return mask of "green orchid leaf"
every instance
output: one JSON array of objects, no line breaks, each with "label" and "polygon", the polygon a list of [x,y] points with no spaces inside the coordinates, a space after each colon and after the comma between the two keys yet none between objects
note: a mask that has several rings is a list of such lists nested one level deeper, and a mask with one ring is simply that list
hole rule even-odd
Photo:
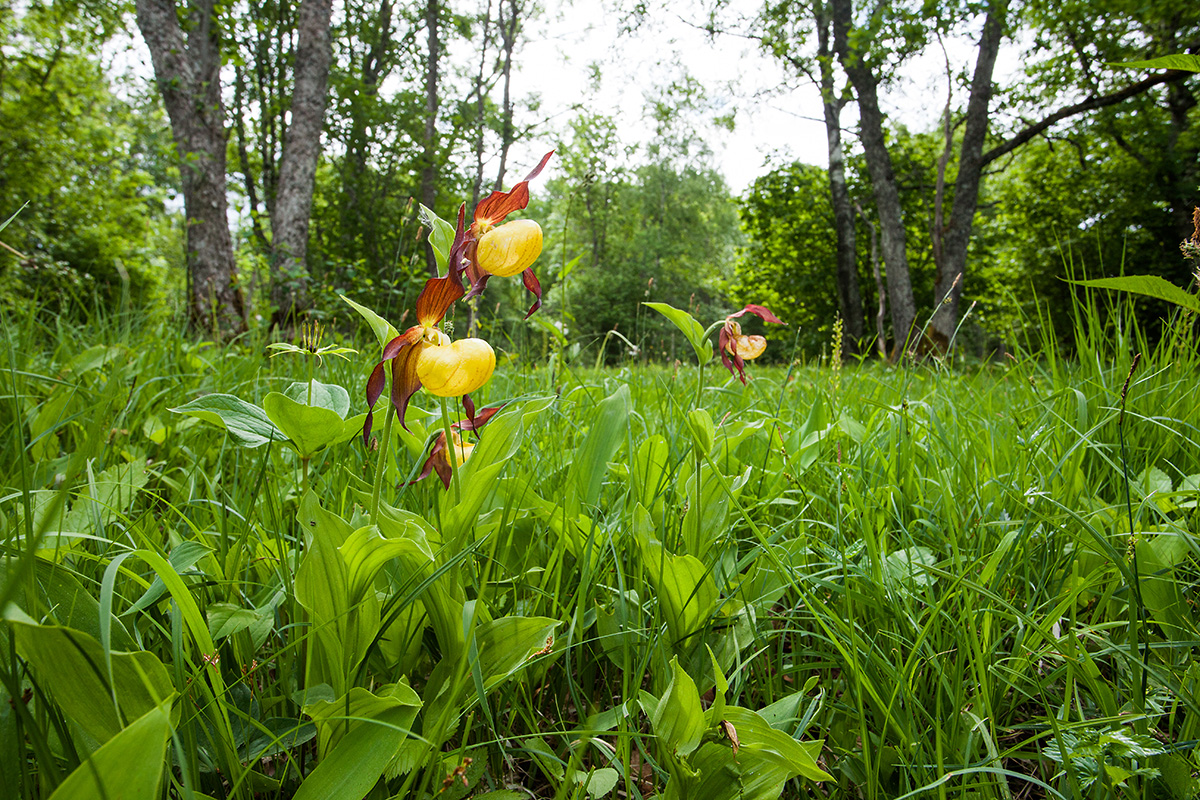
[{"label": "green orchid leaf", "polygon": [[440,276],[446,274],[449,253],[456,235],[455,227],[438,216],[424,205],[418,204],[419,212],[419,220],[429,228],[428,242],[434,253]]},{"label": "green orchid leaf", "polygon": [[344,387],[334,384],[327,384],[315,380],[311,381],[311,398],[308,382],[293,382],[283,393],[297,403],[325,408],[335,412],[344,419],[350,410],[350,395]]},{"label": "green orchid leaf", "polygon": [[594,506],[598,501],[608,462],[612,461],[621,444],[626,441],[632,404],[628,384],[623,384],[613,394],[601,401],[598,407],[590,416],[590,428],[582,443],[577,447],[567,480],[568,487],[576,492],[577,501],[587,507]]},{"label": "green orchid leaf", "polygon": [[272,422],[262,409],[235,396],[226,394],[208,394],[169,411],[195,417],[223,428],[241,445],[250,448],[255,448],[273,441],[281,441],[286,437]]},{"label": "green orchid leaf", "polygon": [[1173,54],[1159,57],[1151,60],[1109,63],[1108,66],[1120,68],[1135,69],[1169,69],[1192,72],[1200,72],[1200,55]]},{"label": "green orchid leaf", "polygon": [[343,295],[339,295],[341,299],[357,312],[370,326],[379,342],[381,349],[390,341],[400,334],[397,329],[373,311]]},{"label": "green orchid leaf", "polygon": [[50,800],[114,800],[118,798],[146,798],[157,797],[164,767],[166,748],[171,728],[168,702],[153,707],[111,738],[68,776],[50,796]]},{"label": "green orchid leaf", "polygon": [[673,323],[683,333],[694,349],[701,367],[712,361],[714,348],[711,342],[705,335],[705,329],[687,312],[673,307],[668,304],[659,302],[646,302],[642,304],[660,313]]},{"label": "green orchid leaf", "polygon": [[549,649],[554,643],[554,631],[561,623],[557,620],[545,617],[529,617],[507,616],[499,619],[480,623],[476,631],[483,680],[486,688],[490,688],[523,668],[535,652]]},{"label": "green orchid leaf", "polygon": [[1110,289],[1138,294],[1171,303],[1191,311],[1200,313],[1200,299],[1158,276],[1140,275],[1077,281],[1068,281],[1074,284],[1091,288]]},{"label": "green orchid leaf", "polygon": [[294,446],[301,458],[310,458],[319,451],[331,445],[344,442],[345,428],[344,420],[337,412],[325,407],[304,405],[281,393],[271,392],[263,399],[263,410],[274,425],[285,434]]},{"label": "green orchid leaf", "polygon": [[348,696],[352,707],[363,712],[346,714],[344,701],[337,701],[329,708],[313,713],[327,712],[323,718],[332,720],[327,729],[335,730],[341,727],[331,718],[349,716],[349,730],[328,751],[295,793],[294,800],[361,800],[372,790],[391,762],[399,756],[420,703],[414,694],[410,695],[379,697],[357,687]]},{"label": "green orchid leaf", "polygon": [[671,658],[672,680],[658,702],[651,719],[652,730],[657,737],[662,740],[673,753],[683,756],[690,754],[699,746],[706,729],[705,716],[695,682],[679,664],[678,658]]},{"label": "green orchid leaf", "polygon": [[137,719],[175,696],[175,687],[165,666],[153,653],[142,651],[128,653],[112,651],[111,676],[107,673],[105,654],[99,641],[84,632],[54,625],[40,625],[11,606],[6,615],[12,626],[19,654],[36,669],[41,685],[50,689],[62,710],[93,738],[102,743],[111,739],[123,729],[122,719]]}]

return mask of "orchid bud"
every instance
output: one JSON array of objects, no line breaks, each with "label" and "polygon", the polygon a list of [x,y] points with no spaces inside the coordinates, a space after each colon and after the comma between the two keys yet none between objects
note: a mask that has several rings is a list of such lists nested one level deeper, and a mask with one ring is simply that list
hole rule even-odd
[{"label": "orchid bud", "polygon": [[470,393],[481,387],[490,379],[495,367],[495,353],[489,344],[481,339],[469,338],[455,341],[451,343],[427,345],[419,354],[416,369],[417,376],[425,389],[435,396],[446,397],[455,397]]},{"label": "orchid bud", "polygon": [[538,223],[532,220],[515,220],[494,228],[481,236],[478,241],[477,256],[479,266],[487,272],[497,276],[504,277],[515,275],[530,267],[541,253],[543,240],[542,232]]}]

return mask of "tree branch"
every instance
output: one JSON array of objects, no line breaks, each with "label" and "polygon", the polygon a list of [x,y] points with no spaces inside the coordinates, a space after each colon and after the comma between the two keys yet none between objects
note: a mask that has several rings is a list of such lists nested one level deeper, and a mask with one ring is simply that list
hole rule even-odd
[{"label": "tree branch", "polygon": [[1014,150],[1042,133],[1060,121],[1090,111],[1117,104],[1129,98],[1143,93],[1156,86],[1182,80],[1192,75],[1192,73],[1174,70],[1168,70],[1109,94],[1098,97],[1093,97],[1075,104],[1061,108],[1038,122],[1027,127],[1001,144],[983,154],[982,163],[986,164]]}]

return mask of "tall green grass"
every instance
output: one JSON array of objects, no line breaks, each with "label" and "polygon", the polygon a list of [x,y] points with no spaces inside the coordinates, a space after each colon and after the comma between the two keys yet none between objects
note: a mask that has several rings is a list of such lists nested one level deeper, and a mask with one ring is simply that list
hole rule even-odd
[{"label": "tall green grass", "polygon": [[[403,682],[426,704],[393,726],[432,737],[437,686],[461,687],[462,713],[442,715],[444,739],[389,770],[355,797],[648,797],[670,792],[679,759],[647,709],[678,681],[672,659],[695,681],[704,706],[719,701],[709,649],[729,684],[726,702],[752,710],[776,709],[778,728],[799,741],[823,740],[818,762],[832,781],[788,780],[783,797],[1195,797],[1198,762],[1197,504],[1200,475],[1195,321],[1179,316],[1151,346],[1124,302],[1091,294],[1074,309],[1077,341],[1071,358],[1046,341],[1003,362],[958,369],[936,362],[902,366],[756,368],[746,388],[721,372],[638,364],[603,371],[560,362],[503,367],[475,401],[526,409],[518,440],[461,537],[445,542],[434,572],[418,573],[390,561],[370,585],[385,625],[350,681],[367,692]],[[123,652],[150,653],[167,668],[158,688],[170,687],[158,797],[291,797],[339,752],[319,745],[309,673],[318,635],[295,587],[312,540],[302,521],[324,512],[363,526],[376,456],[355,439],[317,454],[308,468],[277,442],[247,450],[217,427],[170,410],[211,392],[231,393],[253,404],[308,374],[302,361],[267,357],[261,334],[221,347],[119,315],[83,328],[8,318],[0,384],[0,513],[8,623],[0,627],[0,779],[6,797],[39,798],[76,789],[86,771],[101,769],[97,736],[35,645],[57,623],[100,643],[91,670],[109,694]],[[419,616],[432,591],[452,583],[485,617],[556,620],[551,644],[528,654],[509,678],[490,684],[466,655],[458,675],[443,675],[447,642]],[[448,531],[451,511],[435,478],[409,486],[439,425],[434,416],[395,438],[382,500]],[[357,414],[378,345],[361,337],[357,358],[326,360],[316,377],[349,390]],[[718,426],[712,450],[701,453],[686,419],[697,398]],[[355,737],[350,721],[371,714],[348,706],[328,711]],[[112,722],[130,741],[149,717]],[[678,596],[667,586],[695,563],[692,584]],[[702,745],[730,746],[714,728]]]}]

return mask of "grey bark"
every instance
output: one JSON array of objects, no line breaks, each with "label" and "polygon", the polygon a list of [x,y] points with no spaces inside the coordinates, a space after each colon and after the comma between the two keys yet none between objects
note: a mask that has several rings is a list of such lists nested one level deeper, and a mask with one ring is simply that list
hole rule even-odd
[{"label": "grey bark", "polygon": [[321,140],[327,100],[328,77],[332,55],[331,26],[332,0],[304,0],[300,5],[297,22],[297,40],[290,122],[285,132],[272,225],[273,262],[271,295],[276,322],[282,323],[307,310],[311,303],[308,288],[309,274],[306,258],[316,170],[321,150]]},{"label": "grey bark", "polygon": [[222,102],[219,76],[221,57],[213,0],[199,0],[188,8],[189,27],[185,38],[174,0],[136,0],[137,24],[149,49],[157,83],[167,111],[178,153],[185,205],[189,320],[193,329],[226,338],[245,329],[244,301],[236,281],[236,265],[227,218],[225,109]]},{"label": "grey bark", "polygon": [[[958,312],[973,221],[977,208],[984,158],[983,150],[989,122],[988,108],[993,88],[993,74],[1007,15],[1008,0],[995,0],[989,4],[981,38],[967,107],[964,133],[960,148],[954,196],[949,222],[934,231],[936,273],[934,295],[935,309],[931,324],[943,347],[951,340],[958,322]],[[939,212],[943,204],[938,202]]]},{"label": "grey bark", "polygon": [[820,84],[826,129],[829,164],[827,170],[829,179],[836,234],[836,276],[838,303],[845,330],[841,358],[857,354],[864,332],[864,314],[861,294],[858,282],[855,217],[847,184],[839,115],[846,101],[837,91],[830,58],[829,26],[828,9],[821,4],[816,4],[814,9],[817,23]]},{"label": "grey bark", "polygon": [[513,119],[513,107],[511,97],[511,79],[513,55],[515,49],[521,8],[518,0],[509,0],[507,18],[504,13],[504,4],[502,0],[499,9],[498,25],[501,36],[501,47],[503,55],[502,68],[503,91],[500,160],[497,176],[494,186],[496,190],[502,190],[507,166],[508,155],[515,138]]},{"label": "grey bark", "polygon": [[852,0],[831,0],[835,47],[840,61],[855,90],[860,118],[860,135],[871,180],[879,224],[881,254],[885,265],[894,339],[891,357],[894,362],[902,357],[912,335],[915,316],[915,305],[906,250],[907,243],[899,192],[884,132],[884,120],[878,101],[878,78],[861,53],[851,49],[849,42],[852,25]]},{"label": "grey bark", "polygon": [[[437,130],[436,125],[439,108],[439,63],[441,47],[439,35],[440,27],[440,11],[439,0],[427,0],[425,13],[428,45],[428,57],[426,75],[426,112],[423,145],[423,162],[420,181],[420,202],[429,209],[434,210],[437,196],[438,162],[437,151]],[[432,248],[426,248],[427,269],[431,277],[437,277],[438,269]]]}]

